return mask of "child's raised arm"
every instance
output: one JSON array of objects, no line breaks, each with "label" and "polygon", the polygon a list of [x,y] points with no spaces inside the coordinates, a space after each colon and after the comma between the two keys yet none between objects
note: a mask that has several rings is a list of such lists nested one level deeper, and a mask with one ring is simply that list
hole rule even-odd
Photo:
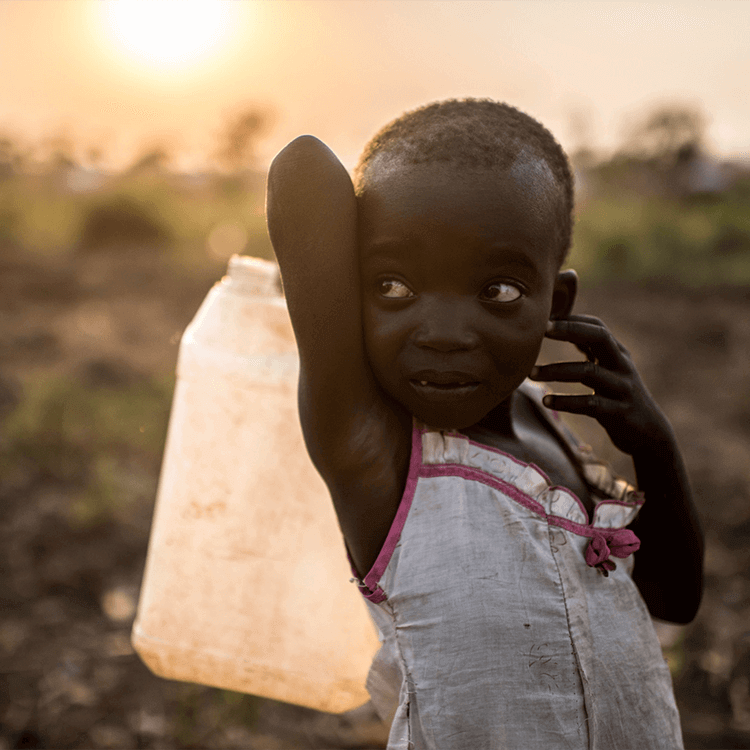
[{"label": "child's raised arm", "polygon": [[313,136],[301,136],[290,143],[276,156],[269,169],[266,207],[269,232],[277,257],[300,356],[299,402],[301,423],[310,456],[330,489],[343,531],[359,571],[367,569],[385,537],[400,498],[409,460],[409,431],[404,429],[404,417],[385,401],[367,362],[363,338],[357,243],[356,200],[350,176],[330,149]]},{"label": "child's raised arm", "polygon": [[[367,380],[361,321],[356,245],[356,200],[349,175],[337,158],[322,142],[311,136],[301,136],[286,146],[274,159],[268,173],[266,210],[269,233],[280,267],[286,299],[298,346],[301,366],[302,406],[324,412],[328,420],[345,417],[355,398],[349,389],[360,388]],[[311,430],[315,425],[302,425]]]},{"label": "child's raised arm", "polygon": [[652,615],[661,619],[683,624],[690,622],[697,612],[702,596],[703,536],[692,499],[686,471],[671,425],[653,400],[638,374],[629,354],[598,318],[584,315],[573,315],[550,324],[548,337],[573,343],[588,356],[588,362],[560,363],[539,367],[532,377],[540,380],[581,383],[593,389],[595,394],[580,396],[545,396],[545,404],[553,409],[592,416],[604,427],[615,446],[633,458],[639,490],[644,492],[646,501],[638,516],[630,527],[640,539],[641,547],[635,554],[633,577]]}]

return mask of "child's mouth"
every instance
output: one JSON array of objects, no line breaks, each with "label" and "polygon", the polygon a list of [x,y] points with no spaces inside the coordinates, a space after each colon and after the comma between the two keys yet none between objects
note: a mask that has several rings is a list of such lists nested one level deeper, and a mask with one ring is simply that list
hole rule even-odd
[{"label": "child's mouth", "polygon": [[480,383],[476,381],[466,380],[459,380],[448,382],[437,382],[429,380],[417,379],[411,379],[410,384],[421,396],[440,399],[445,398],[459,398],[467,396],[472,393],[479,387]]},{"label": "child's mouth", "polygon": [[451,389],[464,387],[470,385],[475,385],[476,383],[469,381],[463,381],[452,383],[437,383],[424,380],[412,381],[423,387],[427,386],[442,389]]}]

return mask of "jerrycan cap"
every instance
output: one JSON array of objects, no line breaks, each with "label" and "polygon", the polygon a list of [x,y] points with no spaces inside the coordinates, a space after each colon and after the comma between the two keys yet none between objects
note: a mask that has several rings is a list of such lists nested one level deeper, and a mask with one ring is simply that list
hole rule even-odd
[{"label": "jerrycan cap", "polygon": [[275,297],[280,295],[281,290],[278,266],[274,262],[254,257],[235,254],[229,259],[227,275],[222,278],[222,283],[226,285],[235,293],[267,297]]}]

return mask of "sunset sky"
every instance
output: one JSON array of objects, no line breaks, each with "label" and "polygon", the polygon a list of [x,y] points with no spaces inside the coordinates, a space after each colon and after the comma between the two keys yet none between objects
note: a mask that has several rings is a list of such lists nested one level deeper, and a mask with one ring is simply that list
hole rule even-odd
[{"label": "sunset sky", "polygon": [[271,110],[273,121],[259,153],[263,163],[295,135],[308,131],[324,139],[350,167],[363,143],[378,127],[402,111],[439,98],[455,96],[491,97],[513,103],[543,121],[571,149],[585,132],[595,148],[609,149],[619,140],[623,124],[663,100],[701,104],[709,119],[713,150],[723,155],[748,156],[750,141],[750,2],[718,0],[710,2],[601,2],[373,0],[95,0],[0,0],[0,132],[28,141],[67,133],[83,147],[98,146],[111,164],[125,161],[147,144],[165,144],[178,153],[185,168],[202,166],[227,118],[251,105]]}]

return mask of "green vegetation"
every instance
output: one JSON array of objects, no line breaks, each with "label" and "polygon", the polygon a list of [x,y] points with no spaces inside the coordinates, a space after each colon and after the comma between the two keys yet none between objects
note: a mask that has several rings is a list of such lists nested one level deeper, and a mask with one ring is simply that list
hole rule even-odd
[{"label": "green vegetation", "polygon": [[247,179],[217,175],[206,178],[206,185],[189,185],[187,179],[157,172],[116,177],[95,192],[77,193],[68,190],[51,176],[16,175],[0,181],[0,240],[44,256],[64,255],[79,252],[88,253],[123,245],[138,245],[167,255],[177,263],[193,266],[217,260],[207,244],[212,231],[223,223],[238,226],[247,240],[226,249],[226,257],[234,251],[268,258],[273,255],[265,229],[262,178],[252,172]]},{"label": "green vegetation", "polygon": [[673,679],[677,678],[685,667],[686,656],[683,641],[684,643],[685,634],[683,630],[672,645],[662,649],[664,657],[667,661],[668,666],[672,675]]},{"label": "green vegetation", "polygon": [[[177,178],[157,173],[118,178],[95,193],[77,194],[63,191],[50,180],[44,182],[22,175],[0,181],[0,240],[46,256],[97,252],[104,249],[135,245],[161,254],[177,265],[195,268],[224,263],[233,251],[268,258],[273,257],[263,214],[262,176],[253,173],[251,181],[233,177],[213,177],[205,186],[188,188]],[[725,192],[712,197],[687,200],[659,194],[647,195],[613,184],[599,186],[579,207],[570,262],[579,272],[584,283],[628,280],[671,279],[689,285],[750,283],[750,180],[746,179]],[[217,227],[228,227],[230,242],[218,247],[210,240]]]},{"label": "green vegetation", "polygon": [[257,725],[264,699],[255,696],[191,684],[179,684],[175,701],[174,724],[173,730],[180,747],[202,747],[201,741],[207,733],[206,727],[231,726],[251,729]]},{"label": "green vegetation", "polygon": [[624,190],[607,190],[587,201],[579,211],[569,263],[578,270],[585,282],[601,282],[619,279],[641,281],[652,279],[671,279],[690,286],[709,284],[750,284],[750,215],[747,188],[739,183],[733,190],[712,198],[689,201],[659,196],[646,196]]},{"label": "green vegetation", "polygon": [[155,484],[165,440],[174,379],[152,379],[117,387],[93,387],[75,379],[59,376],[38,377],[25,380],[23,399],[3,423],[3,440],[0,446],[0,473],[7,478],[22,472],[70,490],[67,520],[74,527],[88,527],[112,519],[128,523],[133,512],[140,508],[150,509],[155,495]]},{"label": "green vegetation", "polygon": [[669,280],[691,286],[714,284],[748,284],[750,280],[750,172],[735,165],[721,165],[707,152],[707,116],[692,104],[673,102],[657,106],[632,123],[617,152],[607,161],[596,162],[584,145],[578,152],[578,162],[588,166],[583,172],[587,196],[579,210],[570,262],[578,270],[585,282]]},{"label": "green vegetation", "polygon": [[[125,245],[160,253],[176,265],[197,270],[222,266],[234,251],[266,258],[273,257],[263,214],[264,174],[255,167],[258,140],[268,130],[274,114],[253,105],[227,119],[219,131],[212,160],[223,169],[199,177],[180,175],[168,171],[173,156],[166,146],[149,147],[122,174],[105,177],[78,168],[69,137],[34,146],[0,136],[0,240],[45,256],[96,252]],[[586,194],[579,208],[570,264],[578,269],[585,284],[619,280],[639,281],[668,278],[688,285],[719,284],[747,284],[750,280],[750,173],[736,165],[727,168],[734,176],[709,195],[697,193],[695,178],[702,166],[724,175],[726,165],[717,164],[708,153],[707,116],[693,104],[679,101],[657,105],[630,124],[615,154],[605,161],[598,159],[584,138],[572,157],[581,167]]]}]

